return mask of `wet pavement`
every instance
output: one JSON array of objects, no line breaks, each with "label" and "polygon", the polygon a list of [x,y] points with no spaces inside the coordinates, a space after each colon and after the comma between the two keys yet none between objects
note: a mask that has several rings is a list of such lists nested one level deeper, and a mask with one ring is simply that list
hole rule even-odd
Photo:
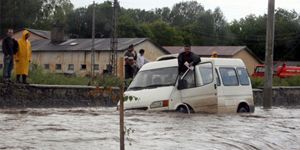
[{"label": "wet pavement", "polygon": [[[230,150],[239,149],[245,150],[268,149],[289,149],[300,150],[300,109],[275,108],[271,110],[267,111],[257,107],[255,113],[251,114],[228,114],[224,115],[220,114],[186,114],[162,112],[128,111],[125,116],[126,128],[126,149],[131,150],[187,150],[218,149],[222,150],[226,149]],[[50,109],[0,110],[0,150],[5,149],[20,149],[20,150],[40,149],[53,150],[51,149],[94,150],[115,150],[119,149],[119,119],[118,112],[113,108],[78,108],[74,109]]]}]

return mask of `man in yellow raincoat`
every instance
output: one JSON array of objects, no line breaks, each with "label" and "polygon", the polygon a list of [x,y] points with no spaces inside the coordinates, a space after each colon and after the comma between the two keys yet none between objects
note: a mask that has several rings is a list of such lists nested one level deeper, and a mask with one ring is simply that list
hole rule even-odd
[{"label": "man in yellow raincoat", "polygon": [[30,37],[30,33],[26,30],[24,31],[23,32],[22,37],[18,40],[19,48],[19,49],[15,56],[15,67],[16,79],[18,83],[21,83],[20,78],[22,75],[22,83],[27,84],[27,80],[26,80],[28,75],[30,62],[31,62],[31,58],[32,54],[31,49],[31,44],[29,40],[27,39]]}]

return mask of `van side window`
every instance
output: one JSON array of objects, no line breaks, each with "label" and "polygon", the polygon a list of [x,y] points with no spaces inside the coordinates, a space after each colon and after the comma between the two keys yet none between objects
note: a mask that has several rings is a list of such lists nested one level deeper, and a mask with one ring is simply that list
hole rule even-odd
[{"label": "van side window", "polygon": [[225,86],[235,86],[239,85],[239,83],[237,77],[236,72],[234,68],[220,68],[220,72],[222,79],[224,87]]},{"label": "van side window", "polygon": [[213,82],[213,68],[212,63],[204,63],[202,64],[201,64],[197,66],[196,67],[196,72],[197,76],[196,79],[196,83],[198,87],[201,86],[206,85],[212,82]]},{"label": "van side window", "polygon": [[243,85],[249,85],[250,83],[247,70],[244,68],[237,68],[237,72],[240,84]]},{"label": "van side window", "polygon": [[187,84],[187,88],[192,88],[196,87],[195,82],[195,74],[194,76],[195,72],[193,71],[189,71],[185,77],[184,79],[186,80]]}]

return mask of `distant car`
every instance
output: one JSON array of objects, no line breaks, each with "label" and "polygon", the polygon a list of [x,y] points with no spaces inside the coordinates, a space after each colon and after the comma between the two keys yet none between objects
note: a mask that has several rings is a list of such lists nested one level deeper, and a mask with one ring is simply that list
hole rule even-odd
[{"label": "distant car", "polygon": [[[295,76],[300,76],[300,67],[296,66],[288,66],[285,64],[281,65],[283,66],[279,66],[275,69],[277,70],[274,70],[273,74],[274,78],[276,76],[281,78],[285,78]],[[255,67],[254,72],[252,75],[252,77],[264,77],[265,68],[263,64],[260,64]]]},{"label": "distant car", "polygon": [[285,64],[281,65],[283,66],[278,66],[277,69],[277,76],[281,78],[284,78],[296,76],[300,76],[300,67],[296,66],[288,66]]},{"label": "distant car", "polygon": [[250,76],[255,77],[264,77],[264,75],[265,69],[263,64],[259,64],[258,66],[257,64],[252,75]]},{"label": "distant car", "polygon": [[171,56],[162,57],[156,61],[145,64],[138,73],[131,83],[124,95],[128,97],[136,97],[136,100],[125,101],[124,108],[128,110],[133,109],[139,109],[161,111],[198,112],[219,113],[254,112],[254,106],[251,82],[245,65],[241,59],[217,58],[201,58],[202,62],[195,66],[195,69],[187,72],[185,76],[179,77],[178,74],[178,63],[175,54],[172,59]]}]

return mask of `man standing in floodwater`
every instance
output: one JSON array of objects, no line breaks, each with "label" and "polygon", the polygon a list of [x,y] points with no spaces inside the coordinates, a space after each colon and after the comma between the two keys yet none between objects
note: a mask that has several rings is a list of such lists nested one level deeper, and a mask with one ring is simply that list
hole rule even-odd
[{"label": "man standing in floodwater", "polygon": [[31,51],[31,44],[29,40],[27,39],[30,37],[30,33],[26,30],[24,31],[23,32],[22,36],[19,40],[18,39],[19,49],[15,56],[15,65],[16,79],[18,83],[21,83],[20,78],[22,75],[22,83],[27,84],[27,78],[29,70],[29,64],[30,66],[32,52]]},{"label": "man standing in floodwater", "polygon": [[184,52],[180,53],[178,57],[178,71],[180,72],[177,72],[181,75],[186,72],[189,68],[194,66],[198,64],[198,63],[202,61],[201,60],[199,56],[198,56],[192,52],[191,51],[191,46],[188,44],[184,46]]},{"label": "man standing in floodwater", "polygon": [[8,29],[7,32],[7,37],[3,39],[2,48],[4,56],[3,61],[4,61],[3,78],[4,83],[8,83],[11,82],[11,74],[14,64],[14,58],[13,60],[14,55],[18,50],[18,42],[13,38],[12,37],[14,32],[13,29]]},{"label": "man standing in floodwater", "polygon": [[134,46],[131,44],[128,48],[128,49],[125,54],[124,56],[125,62],[125,79],[128,79],[133,78],[136,71],[136,66],[137,54],[135,50],[134,52]]}]

